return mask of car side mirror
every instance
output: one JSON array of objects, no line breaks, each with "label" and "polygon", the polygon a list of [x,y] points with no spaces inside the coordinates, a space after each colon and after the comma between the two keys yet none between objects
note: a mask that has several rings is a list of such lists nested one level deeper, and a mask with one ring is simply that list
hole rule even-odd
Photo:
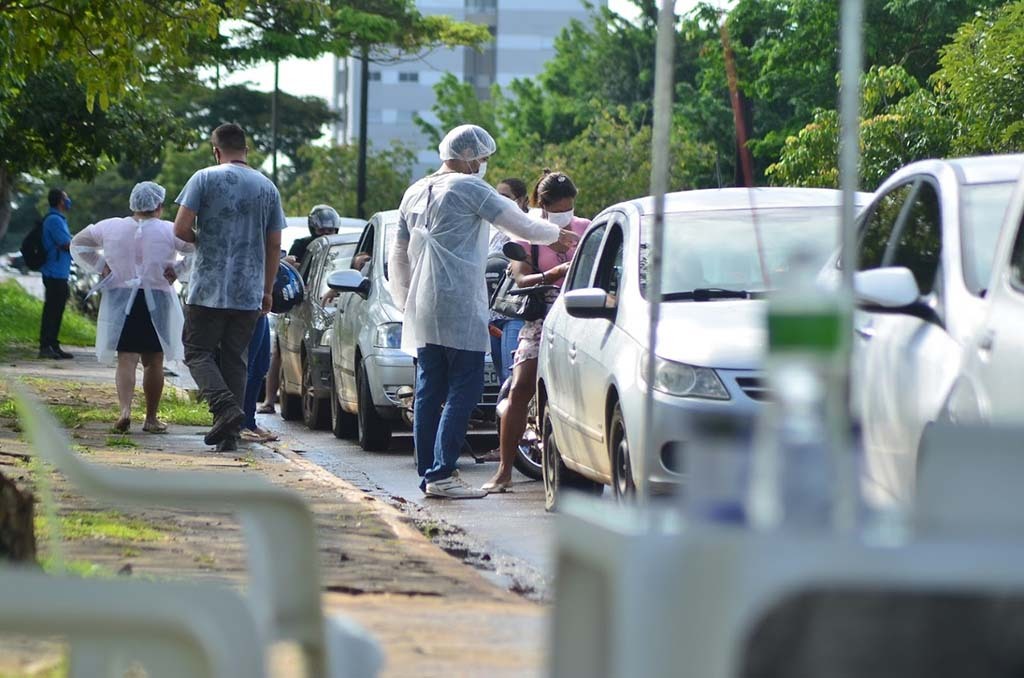
[{"label": "car side mirror", "polygon": [[363,298],[367,298],[370,288],[370,283],[369,279],[365,278],[361,272],[354,269],[346,269],[348,270],[336,271],[330,274],[327,280],[327,284],[329,288],[340,292],[352,292],[357,294]]},{"label": "car side mirror", "polygon": [[879,313],[893,313],[913,316],[930,323],[941,324],[940,319],[933,308],[924,301],[913,273],[906,267],[886,267],[856,272],[854,276],[854,290],[856,305],[862,310]]},{"label": "car side mirror", "polygon": [[564,303],[567,313],[571,316],[577,318],[604,318],[612,321],[616,315],[617,306],[615,297],[598,288],[585,288],[564,293]]}]

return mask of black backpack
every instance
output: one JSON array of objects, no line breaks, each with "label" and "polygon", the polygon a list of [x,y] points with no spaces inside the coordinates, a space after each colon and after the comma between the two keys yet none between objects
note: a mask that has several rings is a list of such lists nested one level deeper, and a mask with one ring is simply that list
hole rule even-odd
[{"label": "black backpack", "polygon": [[43,221],[39,220],[23,239],[20,248],[23,259],[28,269],[35,271],[40,270],[47,260],[47,253],[43,243]]}]

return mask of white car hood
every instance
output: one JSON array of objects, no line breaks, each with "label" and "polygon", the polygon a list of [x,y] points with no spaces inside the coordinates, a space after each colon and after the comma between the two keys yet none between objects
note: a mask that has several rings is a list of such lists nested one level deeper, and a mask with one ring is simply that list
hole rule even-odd
[{"label": "white car hood", "polygon": [[[765,325],[766,302],[761,300],[724,300],[704,302],[681,301],[662,304],[658,334],[657,354],[663,358],[692,365],[725,369],[762,369],[767,341]],[[646,332],[642,336],[641,346],[646,344]]]}]

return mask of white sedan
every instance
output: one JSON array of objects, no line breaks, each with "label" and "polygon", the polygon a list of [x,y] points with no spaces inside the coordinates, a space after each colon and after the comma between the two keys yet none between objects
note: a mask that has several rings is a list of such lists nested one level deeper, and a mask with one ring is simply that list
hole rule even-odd
[{"label": "white sedan", "polygon": [[912,501],[920,438],[925,426],[938,418],[960,368],[963,349],[981,324],[997,238],[1016,181],[1024,167],[1024,154],[915,162],[898,171],[881,185],[859,219],[860,236],[858,269],[855,285],[859,310],[855,313],[852,373],[852,406],[863,426],[864,454],[863,492],[871,505],[883,507],[906,506]]},{"label": "white sedan", "polygon": [[[582,238],[561,295],[545,319],[538,366],[538,399],[543,425],[543,464],[546,506],[551,510],[564,487],[596,491],[609,484],[619,498],[669,489],[684,481],[688,449],[695,442],[689,419],[704,413],[725,412],[753,415],[768,395],[762,377],[766,343],[764,298],[798,247],[813,254],[823,266],[839,240],[840,193],[829,189],[761,188],[702,190],[674,193],[666,196],[662,286],[664,301],[657,340],[654,425],[649,442],[642,438],[645,366],[650,352],[648,342],[647,255],[653,220],[653,201],[648,197],[611,206],[596,217]],[[858,205],[866,203],[868,194],[858,194]]]}]

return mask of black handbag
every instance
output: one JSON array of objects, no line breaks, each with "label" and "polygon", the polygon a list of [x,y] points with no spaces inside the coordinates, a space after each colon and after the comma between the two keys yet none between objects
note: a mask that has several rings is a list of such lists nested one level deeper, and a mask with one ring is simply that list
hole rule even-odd
[{"label": "black handbag", "polygon": [[[523,320],[527,322],[542,319],[548,311],[548,304],[545,298],[546,294],[545,290],[532,291],[524,294],[513,294],[517,288],[510,264],[504,272],[495,289],[490,301],[490,306],[493,311],[506,317]],[[531,266],[538,272],[536,265],[539,249],[535,244],[531,249],[532,259]]]}]

